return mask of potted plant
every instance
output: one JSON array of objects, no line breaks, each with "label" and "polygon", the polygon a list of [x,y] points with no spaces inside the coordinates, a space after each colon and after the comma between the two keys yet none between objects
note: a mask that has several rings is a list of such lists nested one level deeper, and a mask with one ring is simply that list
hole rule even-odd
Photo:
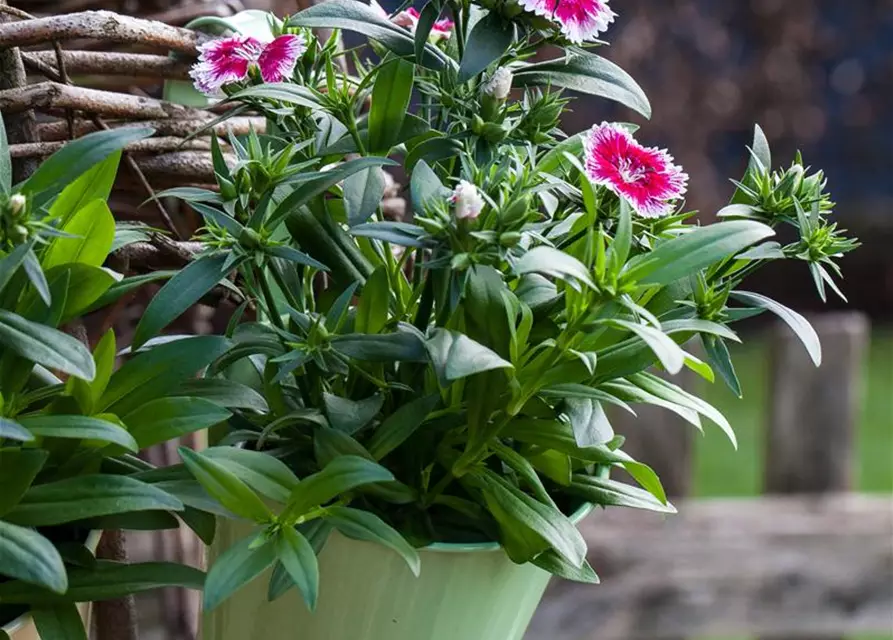
[{"label": "potted plant", "polygon": [[[205,453],[182,450],[184,466],[219,505],[236,519],[221,522],[204,593],[206,640],[261,637],[385,640],[520,639],[550,576],[597,583],[576,523],[595,505],[673,511],[653,470],[624,453],[607,413],[641,403],[663,406],[700,428],[703,417],[735,436],[718,410],[653,371],[676,374],[687,367],[712,382],[718,376],[740,394],[727,343],[739,339],[729,325],[768,309],[795,329],[817,364],[821,355],[816,336],[802,316],[763,296],[740,289],[746,276],[773,259],[807,261],[822,297],[838,270],[833,260],[856,245],[827,220],[832,208],[822,172],[810,172],[798,157],[789,168],[774,171],[766,138],[757,127],[746,174],[717,224],[700,224],[683,205],[687,176],[667,152],[639,143],[633,125],[604,123],[570,136],[558,127],[569,100],[561,88],[607,97],[648,116],[649,102],[630,76],[590,50],[614,16],[604,1],[577,4],[436,2],[392,16],[355,0],[330,0],[278,23],[264,40],[238,35],[205,44],[193,75],[200,90],[267,116],[266,133],[229,138],[230,162],[215,137],[214,162],[219,190],[175,189],[166,193],[186,200],[205,218],[205,253],[168,282],[149,305],[135,334],[138,348],[219,282],[242,288],[249,300],[236,311],[227,333],[234,346],[206,372],[211,380],[239,380],[264,396],[269,410],[236,410],[221,441]],[[384,166],[408,175],[412,220],[386,219],[380,204],[388,183]],[[377,60],[314,39],[311,28],[345,29],[367,35]],[[779,226],[791,226],[797,238],[784,245],[771,239]],[[619,466],[640,486],[608,477]],[[686,345],[701,342],[703,360]],[[557,56],[529,61],[558,47]]]},{"label": "potted plant", "polygon": [[[106,332],[91,352],[84,343],[59,328],[76,326],[87,312],[100,309],[147,280],[146,276],[126,278],[102,266],[111,250],[141,237],[131,229],[117,227],[106,202],[116,175],[121,150],[128,142],[152,135],[152,129],[130,128],[93,133],[63,147],[22,184],[12,186],[8,148],[0,121],[0,488],[0,637],[27,640],[40,636],[43,640],[87,638],[81,618],[88,610],[75,604],[119,597],[157,587],[176,586],[200,589],[205,575],[200,570],[169,563],[129,564],[95,559],[94,552],[104,529],[174,529],[183,520],[209,542],[213,537],[213,515],[190,507],[189,486],[171,482],[133,455],[144,447],[225,421],[231,414],[212,399],[222,388],[212,381],[189,380],[230,346],[223,337],[192,337],[150,345],[114,371],[118,355],[114,333]],[[225,393],[238,404],[239,388],[226,384]]]}]

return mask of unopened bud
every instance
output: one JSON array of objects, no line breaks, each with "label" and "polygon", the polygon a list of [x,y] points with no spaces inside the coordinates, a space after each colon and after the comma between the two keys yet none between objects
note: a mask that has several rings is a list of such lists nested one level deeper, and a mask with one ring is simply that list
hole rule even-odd
[{"label": "unopened bud", "polygon": [[10,212],[13,217],[17,217],[24,212],[27,204],[27,200],[25,196],[19,193],[12,195],[9,199],[8,204]]},{"label": "unopened bud", "polygon": [[460,220],[467,219],[474,220],[479,216],[485,204],[475,185],[462,179],[453,192],[450,201],[455,207],[455,217]]},{"label": "unopened bud", "polygon": [[507,99],[512,88],[513,76],[512,72],[506,67],[499,67],[482,86],[482,93],[486,96],[502,101]]}]

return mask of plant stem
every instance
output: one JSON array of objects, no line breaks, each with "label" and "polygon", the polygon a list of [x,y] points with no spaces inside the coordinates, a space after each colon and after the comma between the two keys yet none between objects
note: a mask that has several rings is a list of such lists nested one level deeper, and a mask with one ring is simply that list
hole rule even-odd
[{"label": "plant stem", "polygon": [[255,277],[261,290],[267,315],[272,323],[279,329],[285,330],[286,328],[276,306],[275,300],[264,270],[262,267],[255,267]]}]

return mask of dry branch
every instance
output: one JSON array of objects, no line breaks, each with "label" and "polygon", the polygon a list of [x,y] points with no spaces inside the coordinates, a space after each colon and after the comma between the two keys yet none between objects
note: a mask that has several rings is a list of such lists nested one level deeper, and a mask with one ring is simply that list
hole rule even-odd
[{"label": "dry branch", "polygon": [[71,40],[78,38],[148,45],[157,48],[195,54],[197,46],[206,40],[208,36],[189,30],[170,26],[160,22],[123,16],[109,11],[85,11],[71,14],[0,25],[0,49],[12,47],[44,44],[51,41]]},{"label": "dry branch", "polygon": [[17,113],[31,109],[37,109],[45,111],[49,109],[72,109],[117,118],[151,119],[152,118],[197,117],[206,112],[156,99],[72,86],[50,81],[19,88],[0,91],[0,110],[4,113]]},{"label": "dry branch", "polygon": [[[215,182],[213,164],[209,153],[197,151],[183,151],[151,156],[136,156],[135,160],[142,171],[148,176],[176,176],[184,183],[193,182],[204,182],[211,183]],[[224,154],[229,164],[235,163],[236,158],[230,154]]]},{"label": "dry branch", "polygon": [[[63,60],[69,74],[74,73],[166,78],[175,79],[187,79],[190,67],[188,62],[160,55],[112,52],[74,51],[63,51]],[[25,64],[30,64],[32,60],[48,65],[55,65],[57,61],[54,53],[46,51],[36,51],[25,54]]]},{"label": "dry branch", "polygon": [[[162,153],[180,150],[210,150],[211,146],[209,141],[201,139],[196,139],[185,141],[180,137],[156,137],[136,141],[129,144],[125,147],[125,151],[140,153],[152,152]],[[41,157],[53,154],[65,145],[68,141],[53,141],[49,142],[28,143],[9,146],[11,158]]]},{"label": "dry branch", "polygon": [[[187,118],[175,118],[160,120],[130,121],[107,121],[106,124],[113,128],[124,126],[143,126],[150,127],[156,130],[156,135],[185,137],[193,134],[199,129],[207,125],[215,117],[208,115],[207,117]],[[235,135],[246,135],[252,127],[256,132],[261,133],[265,132],[266,122],[263,117],[238,116],[218,124],[213,129],[219,134],[224,134],[231,129]],[[42,141],[53,141],[64,140],[68,138],[67,126],[61,122],[38,123],[38,130]],[[81,136],[97,130],[96,124],[83,120],[76,120],[75,125],[75,136]]]}]

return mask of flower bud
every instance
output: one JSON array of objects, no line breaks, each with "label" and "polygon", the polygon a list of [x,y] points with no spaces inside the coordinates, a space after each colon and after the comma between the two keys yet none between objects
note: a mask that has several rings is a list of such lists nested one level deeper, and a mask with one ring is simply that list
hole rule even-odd
[{"label": "flower bud", "polygon": [[513,77],[512,71],[505,67],[499,67],[482,86],[482,91],[483,95],[502,101],[506,100],[511,92]]},{"label": "flower bud", "polygon": [[8,203],[10,213],[14,217],[20,216],[25,210],[28,201],[24,195],[18,193],[10,196]]},{"label": "flower bud", "polygon": [[453,191],[450,201],[455,207],[455,217],[460,220],[469,219],[474,220],[479,216],[485,204],[483,199],[478,192],[476,186],[469,182],[462,180]]},{"label": "flower bud", "polygon": [[511,71],[504,67],[500,67],[481,86],[481,109],[483,119],[490,122],[497,122],[501,121],[500,111],[511,91],[513,75]]}]

